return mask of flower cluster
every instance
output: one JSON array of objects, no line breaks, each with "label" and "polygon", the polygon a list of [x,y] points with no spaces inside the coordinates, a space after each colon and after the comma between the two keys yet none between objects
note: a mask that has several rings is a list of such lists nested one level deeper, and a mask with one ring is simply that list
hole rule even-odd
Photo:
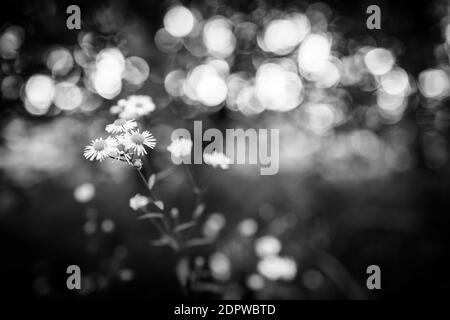
[{"label": "flower cluster", "polygon": [[[173,158],[180,159],[190,156],[193,145],[191,138],[182,138],[174,139],[171,143],[166,149],[170,152]],[[204,163],[213,166],[214,168],[219,167],[224,170],[229,168],[233,161],[222,152],[213,151],[212,153],[204,153],[203,156]]]},{"label": "flower cluster", "polygon": [[125,99],[120,99],[117,104],[110,108],[110,112],[113,114],[117,114],[119,118],[129,120],[133,119],[137,119],[143,116],[147,115],[155,110],[155,105],[151,97],[143,95],[132,95]]},{"label": "flower cluster", "polygon": [[204,153],[203,158],[205,163],[214,167],[214,168],[219,167],[224,170],[229,168],[229,166],[232,162],[230,158],[228,158],[225,154],[221,152],[214,151],[210,154],[206,153]]},{"label": "flower cluster", "polygon": [[106,138],[98,138],[93,140],[90,145],[86,146],[84,153],[85,158],[91,161],[95,160],[102,161],[107,158],[110,158],[126,162],[131,165],[140,160],[139,157],[145,155],[147,152],[145,147],[154,148],[156,144],[156,140],[149,131],[140,131],[135,120],[116,119],[113,123],[107,125],[105,129],[110,135]]},{"label": "flower cluster", "polygon": [[184,138],[180,138],[172,141],[170,145],[166,149],[171,153],[173,157],[178,158],[180,158],[185,157],[190,155],[193,144],[192,140]]}]

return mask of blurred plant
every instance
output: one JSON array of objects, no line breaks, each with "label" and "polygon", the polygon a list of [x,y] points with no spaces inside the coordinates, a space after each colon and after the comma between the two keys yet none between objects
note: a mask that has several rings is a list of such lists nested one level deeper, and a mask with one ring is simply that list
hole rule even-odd
[{"label": "blurred plant", "polygon": [[[184,165],[191,183],[191,188],[196,196],[196,206],[188,221],[181,222],[178,208],[167,209],[164,203],[156,194],[154,188],[156,183],[167,176],[166,172],[152,173],[147,177],[144,172],[147,152],[146,148],[153,149],[156,145],[156,140],[149,131],[139,131],[137,122],[133,119],[127,120],[120,118],[105,126],[105,131],[111,135],[104,138],[96,138],[85,148],[84,157],[91,161],[96,160],[100,162],[106,159],[123,162],[136,169],[137,173],[149,192],[149,196],[145,196],[138,193],[129,200],[130,209],[143,213],[137,219],[150,221],[159,233],[159,239],[151,241],[152,246],[168,246],[180,255],[180,261],[177,265],[177,275],[184,288],[189,291],[195,288],[193,283],[198,276],[190,273],[196,270],[190,269],[187,262],[186,249],[211,243],[214,237],[193,238],[188,232],[198,224],[198,220],[203,214],[205,206],[201,196],[205,193],[212,176],[205,187],[201,187],[195,179],[190,165]],[[167,149],[174,157],[185,157],[191,155],[192,141],[185,139],[178,139],[173,141]],[[216,153],[212,155],[204,154],[207,163],[214,167],[220,166],[223,170],[229,168],[229,160],[225,155]],[[152,101],[143,97],[139,97],[145,101]]]}]

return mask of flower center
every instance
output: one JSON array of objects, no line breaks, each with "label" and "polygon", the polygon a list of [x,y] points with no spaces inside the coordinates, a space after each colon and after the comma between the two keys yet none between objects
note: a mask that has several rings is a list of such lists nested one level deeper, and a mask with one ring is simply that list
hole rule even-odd
[{"label": "flower center", "polygon": [[102,151],[104,150],[106,146],[106,142],[102,140],[98,141],[96,141],[93,145],[94,150],[97,151]]},{"label": "flower center", "polygon": [[119,144],[118,143],[117,148],[119,152],[124,152],[125,150],[125,146],[123,144]]},{"label": "flower center", "polygon": [[142,134],[137,133],[131,136],[131,140],[134,144],[141,145],[144,143],[145,139]]},{"label": "flower center", "polygon": [[142,108],[143,106],[144,105],[140,102],[137,102],[135,105],[136,108]]},{"label": "flower center", "polygon": [[126,120],[122,119],[118,119],[114,121],[114,124],[118,126],[122,126],[126,124]]}]

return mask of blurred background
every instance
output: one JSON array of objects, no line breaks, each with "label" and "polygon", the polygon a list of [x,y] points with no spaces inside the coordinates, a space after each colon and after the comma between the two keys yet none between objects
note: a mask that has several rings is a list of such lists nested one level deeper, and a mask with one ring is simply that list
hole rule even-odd
[{"label": "blurred background", "polygon": [[[117,298],[320,299],[354,299],[442,297],[448,292],[449,177],[450,9],[448,1],[433,1],[416,4],[406,1],[191,1],[5,1],[0,2],[0,227],[2,292],[10,297],[82,299]],[[139,97],[146,108],[139,120],[141,127],[151,131],[159,144],[148,155],[149,168],[165,177],[155,187],[167,208],[179,212],[180,220],[187,221],[196,204],[185,170],[172,164],[167,149],[174,128],[192,128],[193,120],[202,120],[205,128],[280,128],[280,172],[274,176],[260,176],[258,167],[237,165],[223,171],[206,165],[194,165],[194,176],[203,185],[214,169],[214,177],[204,197],[205,212],[191,234],[211,241],[181,254],[151,243],[158,237],[150,222],[138,220],[128,201],[137,193],[146,193],[133,168],[112,161],[90,162],[83,157],[83,147],[102,134],[105,125],[116,120],[120,103],[131,104]],[[66,289],[66,267],[72,264],[81,266],[83,290]],[[366,290],[366,268],[371,264],[380,265],[382,290]],[[68,30],[66,8],[73,3],[81,8],[81,30]],[[381,8],[381,30],[368,30],[366,8],[374,3]],[[188,273],[194,273],[198,279],[197,290],[186,293],[180,284]]]}]

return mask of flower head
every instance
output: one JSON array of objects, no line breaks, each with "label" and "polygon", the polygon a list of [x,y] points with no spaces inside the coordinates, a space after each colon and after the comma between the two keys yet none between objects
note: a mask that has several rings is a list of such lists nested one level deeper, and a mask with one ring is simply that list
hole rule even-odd
[{"label": "flower head", "polygon": [[119,112],[119,117],[125,119],[132,119],[141,117],[150,113],[155,110],[155,105],[151,97],[142,95],[133,95],[129,96],[127,100],[120,100],[116,109],[121,108],[123,109]]},{"label": "flower head", "polygon": [[132,156],[133,155],[129,153],[128,148],[125,141],[123,136],[119,136],[115,137],[116,142],[114,150],[111,154],[110,156],[120,161],[125,161],[129,164],[131,165]]},{"label": "flower head", "polygon": [[84,155],[86,159],[91,161],[95,160],[102,161],[109,156],[114,153],[116,143],[114,139],[109,137],[105,139],[99,138],[92,140],[91,144],[85,147]]},{"label": "flower head", "polygon": [[112,124],[108,124],[105,129],[108,133],[115,134],[124,133],[136,128],[137,127],[137,123],[133,120],[117,119]]},{"label": "flower head", "polygon": [[125,137],[124,142],[127,148],[131,150],[139,156],[146,154],[145,145],[152,149],[156,146],[156,140],[150,132],[148,131],[139,132],[139,130],[133,130],[127,133]]},{"label": "flower head", "polygon": [[186,156],[188,156],[191,152],[192,147],[193,143],[190,139],[183,138],[179,138],[172,141],[170,145],[166,148],[172,155],[173,156],[179,158]]},{"label": "flower head", "polygon": [[129,202],[129,206],[134,210],[136,211],[144,207],[149,204],[149,199],[146,197],[139,194],[136,194],[134,197],[130,198]]},{"label": "flower head", "polygon": [[230,164],[231,164],[231,159],[227,157],[224,153],[214,151],[210,154],[204,153],[203,158],[205,163],[213,166],[214,168],[219,166],[223,169],[228,169]]}]

